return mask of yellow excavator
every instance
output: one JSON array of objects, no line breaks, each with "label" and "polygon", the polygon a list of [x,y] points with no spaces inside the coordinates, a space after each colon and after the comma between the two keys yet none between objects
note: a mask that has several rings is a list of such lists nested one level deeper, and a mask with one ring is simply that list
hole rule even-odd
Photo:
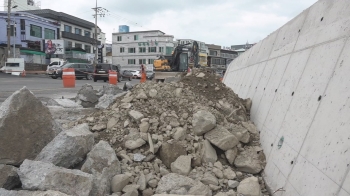
[{"label": "yellow excavator", "polygon": [[162,56],[158,59],[156,61],[155,59],[153,64],[155,73],[154,80],[159,81],[163,81],[167,78],[174,77],[176,77],[179,73],[186,72],[190,66],[190,68],[197,67],[201,67],[198,63],[199,59],[199,51],[198,44],[195,40],[190,50],[190,62],[187,61],[189,61],[188,54],[189,50],[186,46],[192,43],[190,43],[179,45],[175,48],[171,55],[167,56]]}]

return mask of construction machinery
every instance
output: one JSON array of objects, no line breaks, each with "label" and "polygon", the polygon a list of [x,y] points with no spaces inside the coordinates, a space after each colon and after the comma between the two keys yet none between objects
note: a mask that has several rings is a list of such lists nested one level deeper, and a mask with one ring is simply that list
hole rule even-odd
[{"label": "construction machinery", "polygon": [[[155,60],[153,64],[155,73],[154,78],[154,80],[159,81],[163,81],[167,78],[176,77],[180,74],[187,71],[189,69],[187,68],[195,67],[199,67],[198,60],[199,62],[199,58],[198,54],[199,54],[198,44],[195,40],[189,50],[186,46],[192,43],[190,43],[179,45],[174,49],[171,56],[160,56],[160,58],[156,60]],[[190,51],[190,55],[189,57],[189,53]]]}]

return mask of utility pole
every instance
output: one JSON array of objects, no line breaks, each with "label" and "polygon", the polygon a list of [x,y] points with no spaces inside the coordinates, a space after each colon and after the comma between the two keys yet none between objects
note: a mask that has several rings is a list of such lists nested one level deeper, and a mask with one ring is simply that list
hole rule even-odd
[{"label": "utility pole", "polygon": [[97,7],[97,0],[96,1],[96,6],[93,8],[91,9],[95,10],[95,14],[93,15],[95,18],[95,31],[94,35],[95,43],[95,53],[94,66],[96,66],[97,62],[98,47],[97,30],[97,16],[105,17],[103,16],[105,16],[105,12],[108,12],[108,10],[105,10],[107,9],[101,7]]},{"label": "utility pole", "polygon": [[11,29],[10,25],[11,19],[11,1],[13,0],[8,0],[8,11],[7,26],[7,53],[5,55],[6,62],[8,61],[7,59],[9,58],[10,54],[10,43]]}]

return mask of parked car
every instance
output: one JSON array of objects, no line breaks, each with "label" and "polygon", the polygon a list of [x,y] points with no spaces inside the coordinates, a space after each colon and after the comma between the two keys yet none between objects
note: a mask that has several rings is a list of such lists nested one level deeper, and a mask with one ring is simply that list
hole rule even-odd
[{"label": "parked car", "polygon": [[155,72],[151,71],[146,71],[146,78],[150,80],[152,80],[154,78]]},{"label": "parked car", "polygon": [[75,72],[75,75],[77,79],[81,79],[86,78],[87,80],[91,80],[92,78],[92,74],[94,70],[92,66],[92,65],[85,63],[69,63],[59,67],[49,68],[49,70],[48,75],[52,77],[51,78],[55,79],[60,78],[62,79],[62,75],[63,69],[68,68],[74,68]]},{"label": "parked car", "polygon": [[118,78],[118,82],[120,82],[120,68],[118,66],[110,64],[104,64],[98,63],[100,64],[97,64],[94,71],[93,78],[94,82],[97,82],[99,80],[103,80],[105,82],[109,80],[109,76],[108,75],[109,71],[116,71],[117,73]]},{"label": "parked car", "polygon": [[120,80],[127,79],[130,81],[132,80],[133,76],[133,75],[130,70],[121,70],[120,73]]},{"label": "parked car", "polygon": [[129,71],[133,74],[134,78],[139,78],[137,79],[141,78],[141,72],[137,70],[131,70]]}]

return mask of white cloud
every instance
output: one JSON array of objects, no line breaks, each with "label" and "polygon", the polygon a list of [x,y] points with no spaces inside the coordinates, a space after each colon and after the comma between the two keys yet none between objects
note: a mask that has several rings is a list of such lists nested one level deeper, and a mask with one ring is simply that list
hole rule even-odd
[{"label": "white cloud", "polygon": [[[160,30],[168,34],[172,34],[177,38],[183,38],[196,39],[208,43],[229,46],[235,44],[244,44],[247,40],[251,43],[265,38],[266,36],[280,27],[317,1],[318,0],[214,0],[179,0],[175,1],[159,0],[98,0],[100,6],[111,11],[103,18],[98,18],[98,24],[106,34],[107,40],[111,43],[113,31],[118,31],[118,25],[129,25],[131,31],[148,30]],[[95,6],[95,0],[65,0],[55,1],[41,0],[42,9],[51,9],[73,15],[89,21],[94,22],[92,15],[94,10],[90,9]]]}]

